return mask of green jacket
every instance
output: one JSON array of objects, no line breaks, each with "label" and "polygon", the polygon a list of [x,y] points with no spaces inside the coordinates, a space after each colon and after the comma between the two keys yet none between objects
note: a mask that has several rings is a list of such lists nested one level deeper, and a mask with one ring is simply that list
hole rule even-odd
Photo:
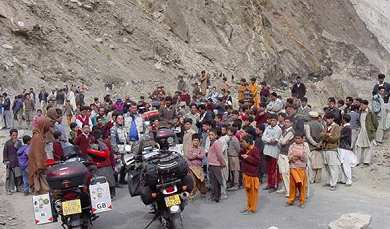
[{"label": "green jacket", "polygon": [[366,128],[368,137],[370,141],[373,141],[375,139],[376,133],[378,126],[378,121],[376,115],[370,110],[369,109],[366,119]]}]

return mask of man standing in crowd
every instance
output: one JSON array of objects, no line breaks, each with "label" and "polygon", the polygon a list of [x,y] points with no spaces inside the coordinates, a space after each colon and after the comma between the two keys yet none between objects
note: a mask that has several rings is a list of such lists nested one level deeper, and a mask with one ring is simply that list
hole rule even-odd
[{"label": "man standing in crowd", "polygon": [[329,97],[328,100],[328,107],[327,107],[324,109],[325,113],[330,113],[332,114],[334,118],[334,122],[338,124],[339,125],[341,125],[342,120],[341,112],[336,106],[336,99],[333,97]]},{"label": "man standing in crowd", "polygon": [[356,164],[357,160],[355,155],[352,151],[352,130],[349,123],[351,118],[349,114],[344,114],[343,117],[343,126],[341,130],[340,142],[339,147],[339,154],[340,160],[342,164],[343,175],[345,176],[345,183],[348,187],[352,185],[352,169]]},{"label": "man standing in crowd", "polygon": [[208,166],[209,177],[211,186],[211,200],[212,200],[218,203],[221,198],[221,189],[223,180],[222,173],[222,168],[226,166],[225,161],[223,155],[223,147],[218,139],[218,131],[212,128],[208,133],[210,141],[210,147],[207,154]]},{"label": "man standing in crowd", "polygon": [[3,111],[5,126],[6,129],[10,129],[13,128],[13,120],[11,108],[11,101],[7,93],[3,93],[3,97],[4,101],[3,106]]},{"label": "man standing in crowd", "polygon": [[252,94],[253,102],[254,106],[257,108],[261,107],[260,106],[260,94],[261,88],[257,85],[256,78],[252,76],[251,81],[248,87]]},{"label": "man standing in crowd", "polygon": [[184,127],[183,144],[183,151],[184,155],[187,155],[188,151],[192,148],[193,144],[193,141],[192,136],[196,133],[192,128],[192,119],[188,118],[184,119]]},{"label": "man standing in crowd", "polygon": [[168,96],[165,99],[165,106],[161,107],[160,109],[160,113],[161,119],[165,121],[170,122],[176,117],[176,112],[175,108],[172,104],[172,97]]},{"label": "man standing in crowd", "polygon": [[125,128],[129,131],[128,136],[130,142],[135,143],[141,140],[141,136],[144,132],[144,121],[142,117],[143,116],[138,113],[137,105],[134,103],[132,103],[129,108],[128,112],[124,115],[124,122]]},{"label": "man standing in crowd", "polygon": [[192,129],[197,133],[198,133],[198,129],[197,124],[199,122],[200,116],[198,110],[198,108],[196,104],[191,104],[190,107],[190,112],[184,116],[186,117],[184,118],[188,118],[192,120]]},{"label": "man standing in crowd", "polygon": [[34,101],[31,97],[31,94],[26,94],[24,101],[24,112],[25,118],[24,116],[26,123],[26,127],[27,129],[31,127],[31,125],[33,117],[33,113],[35,110],[35,106]]},{"label": "man standing in crowd", "polygon": [[322,169],[324,166],[323,158],[320,151],[321,147],[321,134],[324,128],[321,122],[319,113],[313,111],[309,113],[311,119],[305,126],[305,133],[306,139],[309,144],[310,150],[309,158],[311,165],[312,172],[309,174],[312,174],[312,177],[310,177],[310,183],[321,183]]},{"label": "man standing in crowd", "polygon": [[364,163],[367,167],[371,162],[372,154],[371,150],[376,133],[378,125],[378,121],[374,113],[368,107],[369,103],[367,100],[363,100],[361,104],[360,126],[361,126],[359,134],[357,138],[356,145],[356,153],[358,164]]},{"label": "man standing in crowd", "polygon": [[43,86],[42,86],[40,91],[38,95],[38,99],[42,110],[43,109],[46,107],[48,100],[49,95],[48,93]]},{"label": "man standing in crowd", "polygon": [[378,144],[382,144],[383,142],[384,132],[386,128],[387,114],[387,108],[385,105],[384,101],[386,94],[385,88],[383,87],[379,87],[378,90],[379,90],[378,94],[374,95],[373,99],[373,103],[374,105],[376,101],[379,109],[379,111],[373,111],[375,112],[378,119],[378,125],[376,133],[376,137],[375,139]]},{"label": "man standing in crowd", "polygon": [[283,102],[279,99],[277,94],[276,92],[272,92],[270,98],[271,100],[266,107],[266,111],[273,114],[278,114],[283,108]]},{"label": "man standing in crowd", "polygon": [[340,137],[340,126],[334,122],[334,115],[331,113],[325,113],[324,119],[326,123],[326,127],[321,134],[322,144],[322,151],[324,162],[325,167],[328,177],[327,184],[330,184],[330,190],[335,192],[337,183],[339,181],[340,169],[341,164],[339,159],[337,150]]},{"label": "man standing in crowd", "polygon": [[350,110],[349,114],[351,118],[350,122],[350,126],[352,130],[352,134],[351,147],[354,152],[356,149],[355,145],[356,145],[357,138],[360,132],[360,108],[358,105],[354,104],[352,104]]},{"label": "man standing in crowd", "polygon": [[289,170],[289,166],[288,153],[290,146],[294,141],[294,135],[293,122],[291,118],[287,117],[284,122],[284,127],[282,135],[279,142],[280,144],[280,153],[278,159],[277,165],[282,178],[282,186],[278,191],[278,193],[286,193],[286,196],[290,195],[289,194],[289,184],[290,186],[289,177],[290,177]]},{"label": "man standing in crowd", "polygon": [[239,158],[240,150],[240,143],[236,135],[237,130],[236,127],[229,126],[228,130],[228,134],[230,138],[228,145],[227,154],[228,152],[228,165],[230,174],[230,178],[231,184],[228,190],[229,191],[235,191],[239,189],[240,164]]},{"label": "man standing in crowd", "polygon": [[278,177],[279,177],[277,165],[277,161],[280,153],[280,149],[278,145],[280,139],[282,135],[282,130],[277,124],[277,117],[275,114],[271,114],[269,118],[270,120],[270,124],[265,130],[262,139],[265,143],[264,147],[264,151],[265,159],[267,162],[267,175],[268,179],[267,186],[264,190],[269,190],[269,192],[273,192],[277,189],[279,181]]},{"label": "man standing in crowd", "polygon": [[372,94],[373,96],[379,93],[380,90],[378,89],[381,87],[383,87],[385,91],[384,100],[385,103],[388,103],[390,94],[390,85],[389,83],[384,81],[385,79],[385,75],[383,74],[378,74],[378,83],[376,83],[373,89]]},{"label": "man standing in crowd", "polygon": [[182,75],[178,76],[178,78],[177,91],[181,92],[187,89],[187,85],[185,81],[184,80]]},{"label": "man standing in crowd", "polygon": [[[128,138],[127,131],[124,125],[124,119],[122,115],[118,115],[115,121],[115,125],[111,128],[111,132],[110,136],[111,140],[111,146],[114,154],[115,154],[118,158],[121,153],[124,153],[125,147],[125,145],[129,143]],[[122,167],[123,169],[119,171],[115,171],[115,174],[116,182],[120,184],[127,184],[125,180],[125,176],[126,176],[124,168]],[[118,176],[119,174],[119,178],[118,180]]]},{"label": "man standing in crowd", "polygon": [[21,171],[18,162],[17,154],[17,150],[22,146],[22,144],[18,139],[18,131],[15,129],[11,129],[9,133],[10,135],[10,139],[5,143],[3,151],[3,162],[6,166],[6,190],[9,195],[13,193],[13,192],[20,191],[21,185]]},{"label": "man standing in crowd", "polygon": [[[306,87],[301,81],[301,77],[299,76],[297,76],[296,81],[292,87],[291,92],[292,97],[294,97],[300,99],[304,98],[306,94]],[[296,75],[295,73],[294,75]]]}]

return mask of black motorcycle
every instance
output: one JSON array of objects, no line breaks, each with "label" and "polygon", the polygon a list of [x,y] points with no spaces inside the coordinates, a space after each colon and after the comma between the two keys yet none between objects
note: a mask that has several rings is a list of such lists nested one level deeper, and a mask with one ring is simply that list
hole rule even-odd
[{"label": "black motorcycle", "polygon": [[193,185],[192,177],[188,175],[189,168],[184,158],[178,152],[170,151],[169,147],[175,143],[175,133],[168,129],[160,129],[155,136],[155,141],[142,141],[135,151],[132,154],[125,157],[125,162],[128,173],[128,181],[129,191],[131,196],[140,196],[145,205],[151,205],[155,216],[151,222],[146,227],[150,226],[152,222],[158,219],[164,228],[171,229],[182,228],[182,212],[188,202],[189,193],[192,191]]}]

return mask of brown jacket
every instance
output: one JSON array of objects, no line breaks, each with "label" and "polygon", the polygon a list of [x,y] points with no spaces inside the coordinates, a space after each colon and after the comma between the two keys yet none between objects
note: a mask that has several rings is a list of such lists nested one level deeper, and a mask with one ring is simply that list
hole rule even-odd
[{"label": "brown jacket", "polygon": [[26,112],[30,112],[34,110],[35,109],[34,106],[34,101],[32,99],[28,99],[27,101],[27,98],[24,102],[24,107]]},{"label": "brown jacket", "polygon": [[335,123],[334,122],[331,126],[324,128],[322,134],[321,132],[322,148],[324,150],[336,150],[338,147],[340,139],[340,135],[341,129],[339,125]]}]

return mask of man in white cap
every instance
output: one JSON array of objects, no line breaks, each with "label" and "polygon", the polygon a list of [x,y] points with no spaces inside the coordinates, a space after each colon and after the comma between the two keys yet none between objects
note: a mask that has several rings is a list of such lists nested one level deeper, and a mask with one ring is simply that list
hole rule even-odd
[{"label": "man in white cap", "polygon": [[311,170],[310,183],[320,183],[321,181],[322,168],[324,167],[324,164],[320,149],[321,149],[321,133],[323,130],[323,125],[321,124],[320,115],[318,112],[312,111],[308,113],[311,119],[304,127],[306,139],[309,144],[310,150],[309,161],[310,161],[312,172]]}]

